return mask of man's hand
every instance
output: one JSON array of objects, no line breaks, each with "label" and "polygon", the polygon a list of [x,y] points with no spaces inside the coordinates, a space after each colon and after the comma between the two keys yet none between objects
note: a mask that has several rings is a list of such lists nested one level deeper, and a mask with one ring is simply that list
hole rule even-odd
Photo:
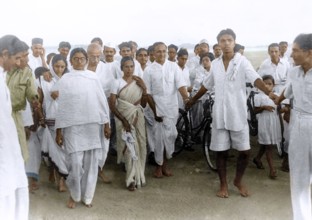
[{"label": "man's hand", "polygon": [[192,99],[190,99],[186,102],[185,103],[185,110],[187,111],[191,108],[194,103]]},{"label": "man's hand", "polygon": [[276,109],[272,106],[264,106],[264,110],[271,112],[272,112]]},{"label": "man's hand", "polygon": [[62,131],[57,131],[56,134],[56,139],[55,139],[57,144],[59,145],[57,146],[61,146],[59,147],[63,146],[63,136],[61,132]]},{"label": "man's hand", "polygon": [[161,117],[155,116],[155,120],[158,122],[163,122],[163,118]]},{"label": "man's hand", "polygon": [[59,91],[53,91],[52,93],[51,91],[51,96],[53,100],[57,99],[59,95]]},{"label": "man's hand", "polygon": [[104,134],[105,138],[109,139],[111,135],[111,130],[108,123],[107,122],[104,126]]},{"label": "man's hand", "polygon": [[278,102],[280,102],[279,100],[279,96],[278,96],[272,92],[269,93],[269,98],[274,101],[275,104],[277,105],[281,104]]}]

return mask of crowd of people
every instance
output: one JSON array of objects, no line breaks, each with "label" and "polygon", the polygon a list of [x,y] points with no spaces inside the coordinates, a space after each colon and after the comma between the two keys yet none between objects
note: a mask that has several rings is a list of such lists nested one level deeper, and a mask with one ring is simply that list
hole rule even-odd
[{"label": "crowd of people", "polygon": [[7,180],[0,183],[0,219],[28,219],[29,193],[39,189],[39,171],[43,160],[49,169],[49,181],[56,183],[58,192],[69,192],[67,208],[75,208],[76,202],[81,202],[87,207],[91,208],[98,177],[107,184],[112,180],[106,175],[104,165],[109,151],[117,156],[117,163],[123,163],[125,168],[125,188],[132,192],[146,185],[145,170],[147,158],[155,163],[154,178],[172,177],[174,172],[170,169],[168,161],[173,155],[177,135],[176,124],[180,108],[188,109],[193,108],[192,115],[195,124],[200,122],[203,116],[202,108],[198,101],[204,101],[206,92],[215,92],[212,118],[210,150],[216,151],[216,162],[220,185],[216,195],[221,198],[229,198],[226,163],[229,149],[233,148],[238,151],[236,171],[233,183],[243,197],[249,197],[249,190],[242,180],[250,158],[249,126],[247,122],[246,83],[251,83],[259,94],[255,96],[254,109],[258,116],[258,134],[259,152],[252,160],[258,169],[264,169],[261,159],[265,153],[269,167],[269,177],[273,179],[277,178],[277,173],[273,163],[273,149],[285,144],[287,153],[282,164],[282,170],[290,172],[291,195],[294,219],[311,219],[311,183],[310,179],[312,172],[311,140],[312,116],[312,34],[299,34],[293,42],[291,57],[287,55],[287,42],[273,43],[268,46],[268,57],[256,71],[244,54],[244,46],[236,44],[236,35],[232,29],[220,30],[212,54],[207,40],[203,39],[194,48],[195,56],[189,59],[188,50],[172,44],[168,46],[162,42],[156,42],[148,48],[139,48],[135,41],[122,42],[118,47],[121,60],[115,58],[116,50],[114,43],[103,43],[101,38],[93,38],[86,49],[80,47],[72,48],[70,42],[60,42],[57,53],[45,54],[42,38],[32,38],[31,47],[13,35],[7,35],[0,38],[0,97],[1,101],[0,114],[0,174]]}]

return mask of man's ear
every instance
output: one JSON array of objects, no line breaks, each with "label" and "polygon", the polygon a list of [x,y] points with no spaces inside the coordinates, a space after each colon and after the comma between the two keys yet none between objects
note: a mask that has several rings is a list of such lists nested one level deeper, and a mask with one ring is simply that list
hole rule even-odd
[{"label": "man's ear", "polygon": [[0,54],[0,56],[4,58],[8,58],[9,56],[9,54],[7,49],[4,49]]}]

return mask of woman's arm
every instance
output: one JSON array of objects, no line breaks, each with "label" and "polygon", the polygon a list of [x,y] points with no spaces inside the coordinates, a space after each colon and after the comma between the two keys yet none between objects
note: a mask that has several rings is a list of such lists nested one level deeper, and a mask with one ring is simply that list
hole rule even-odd
[{"label": "woman's arm", "polygon": [[126,131],[129,132],[131,131],[131,127],[129,123],[123,115],[117,110],[116,105],[116,98],[117,98],[116,94],[111,94],[109,100],[109,105],[110,109],[115,116],[121,121]]}]

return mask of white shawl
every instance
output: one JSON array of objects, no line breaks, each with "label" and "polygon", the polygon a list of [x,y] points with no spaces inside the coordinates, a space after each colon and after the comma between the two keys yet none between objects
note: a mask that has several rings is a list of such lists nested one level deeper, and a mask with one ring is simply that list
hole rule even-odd
[{"label": "white shawl", "polygon": [[53,89],[58,90],[59,92],[58,105],[59,103],[58,110],[56,116],[55,128],[63,128],[72,126],[79,125],[94,123],[104,124],[109,122],[109,110],[106,97],[102,89],[99,81],[95,73],[91,71],[87,70],[72,70],[71,72],[64,75],[58,82]]}]

